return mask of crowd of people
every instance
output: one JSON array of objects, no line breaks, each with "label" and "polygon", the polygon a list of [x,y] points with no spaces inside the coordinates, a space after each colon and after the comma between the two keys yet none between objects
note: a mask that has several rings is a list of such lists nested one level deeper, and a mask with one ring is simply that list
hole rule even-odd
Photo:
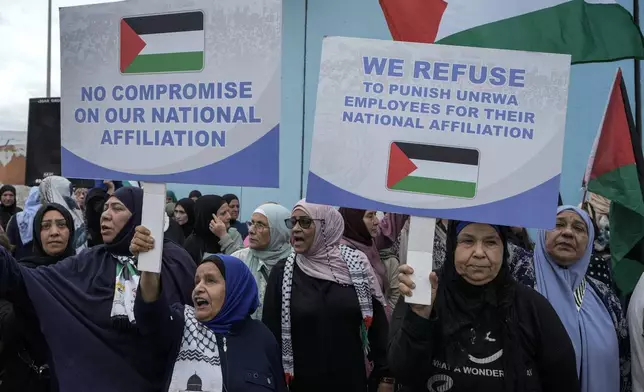
[{"label": "crowd of people", "polygon": [[[470,222],[441,220],[437,221],[431,276],[416,276],[406,260],[410,216],[320,205],[301,200],[291,208],[270,201],[255,207],[248,222],[240,221],[240,200],[234,195],[202,195],[197,189],[179,201],[172,191],[167,194],[165,235],[156,239],[141,223],[143,190],[111,181],[98,181],[94,189],[75,189],[69,180],[53,175],[31,190],[22,210],[16,206],[16,189],[8,184],[0,188],[0,392],[226,391],[363,392],[423,391],[612,392],[644,392],[643,282],[634,292],[629,309],[614,284],[610,265],[606,201],[594,195],[580,207],[559,206],[555,229],[538,231],[533,242],[525,229]],[[406,303],[419,279],[429,279],[432,289],[432,304],[428,306]],[[162,246],[161,273],[138,271],[137,257]]]}]

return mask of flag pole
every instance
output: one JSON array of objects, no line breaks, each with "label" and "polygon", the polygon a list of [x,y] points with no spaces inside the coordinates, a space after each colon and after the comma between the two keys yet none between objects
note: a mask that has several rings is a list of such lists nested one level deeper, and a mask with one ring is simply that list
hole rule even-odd
[{"label": "flag pole", "polygon": [[48,0],[48,21],[47,56],[47,70],[46,85],[46,96],[48,99],[51,95],[51,46],[52,14],[52,0]]}]

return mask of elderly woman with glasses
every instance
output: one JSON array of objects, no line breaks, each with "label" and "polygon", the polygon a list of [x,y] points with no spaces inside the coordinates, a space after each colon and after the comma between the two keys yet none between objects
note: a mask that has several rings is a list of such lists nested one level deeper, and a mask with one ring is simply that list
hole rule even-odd
[{"label": "elderly woman with glasses", "polygon": [[292,392],[341,391],[392,390],[386,367],[386,344],[388,325],[383,305],[384,299],[375,275],[365,254],[340,244],[345,224],[340,214],[334,207],[312,204],[303,200],[296,204],[287,223],[292,230],[291,239],[293,250],[286,260],[277,264],[270,274],[264,302],[263,321],[273,332],[281,346],[282,360],[287,381]]},{"label": "elderly woman with glasses", "polygon": [[286,222],[290,217],[290,211],[280,204],[268,203],[259,206],[252,214],[251,221],[247,223],[249,230],[249,247],[236,251],[233,255],[241,260],[247,265],[254,277],[258,287],[260,303],[252,317],[261,320],[265,293],[269,276],[273,267],[279,262],[286,259],[292,253],[292,248],[289,242],[291,232]]}]

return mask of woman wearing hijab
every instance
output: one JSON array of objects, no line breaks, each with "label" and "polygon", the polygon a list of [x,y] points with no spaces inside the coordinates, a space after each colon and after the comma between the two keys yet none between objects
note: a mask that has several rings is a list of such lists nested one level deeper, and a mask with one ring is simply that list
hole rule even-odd
[{"label": "woman wearing hijab", "polygon": [[[308,203],[302,199],[293,209],[287,226],[292,229],[291,240],[294,250],[285,261],[276,265],[271,272],[266,292],[263,313],[263,321],[271,330],[280,343],[285,374],[291,392],[344,391],[374,391],[388,382],[386,358],[387,321],[384,309],[384,300],[369,262],[363,254],[340,244],[344,226],[341,214],[333,207]],[[365,355],[373,365],[373,369],[365,364]]]},{"label": "woman wearing hijab", "polygon": [[86,197],[85,202],[84,216],[87,227],[88,241],[88,247],[91,247],[102,244],[101,227],[100,221],[104,205],[106,201],[109,197],[108,193],[104,189],[99,187],[100,188],[94,188],[89,191]]},{"label": "woman wearing hijab", "polygon": [[75,236],[72,240],[72,243],[78,253],[87,247],[87,234],[82,212],[78,207],[73,195],[73,186],[69,180],[63,177],[57,176],[51,176],[44,179],[39,186],[40,190],[40,199],[43,204],[56,203],[65,206],[73,217],[75,224]]},{"label": "woman wearing hijab", "polygon": [[17,260],[33,255],[33,231],[34,217],[41,206],[39,188],[37,187],[32,187],[26,200],[24,210],[13,216],[7,227],[7,235],[14,248],[13,255]]},{"label": "woman wearing hijab", "polygon": [[[2,338],[5,355],[7,359],[3,381],[0,385],[0,391],[5,392],[44,392],[58,389],[58,385],[49,368],[50,351],[46,341],[40,330],[37,317],[32,306],[21,298],[10,298],[15,312],[3,319]],[[48,204],[41,207],[33,217],[32,234],[34,251],[32,256],[24,258],[19,261],[20,265],[27,268],[52,265],[75,254],[75,250],[70,241],[74,234],[74,222],[72,216],[66,208],[58,204]]]},{"label": "woman wearing hijab", "polygon": [[213,254],[231,254],[243,247],[241,235],[234,228],[230,227],[230,216],[228,204],[223,198],[215,195],[207,195],[198,199],[195,203],[195,223],[192,234],[185,240],[184,247],[197,265],[205,258]]},{"label": "woman wearing hijab", "polygon": [[534,246],[526,229],[522,227],[510,227],[506,232],[508,236],[507,239],[508,243],[511,243],[527,251],[532,251]]},{"label": "woman wearing hijab", "polygon": [[259,290],[259,306],[252,318],[262,320],[262,312],[266,288],[272,268],[279,262],[286,259],[293,251],[289,241],[291,232],[286,225],[286,221],[290,218],[290,211],[281,205],[273,204],[263,204],[253,212],[249,226],[249,247],[238,251],[232,254],[241,260],[247,265],[254,277]]},{"label": "woman wearing hijab", "polygon": [[85,201],[88,191],[88,189],[84,188],[76,188],[74,191],[74,199],[76,200],[77,206],[80,210],[84,212],[85,206]]},{"label": "woman wearing hijab", "polygon": [[174,210],[176,203],[172,202],[168,203],[165,206],[166,215],[170,218],[174,218]]},{"label": "woman wearing hijab", "polygon": [[231,218],[230,222],[230,226],[236,229],[241,235],[243,240],[248,236],[249,232],[248,226],[243,222],[239,221],[240,208],[240,204],[239,200],[237,196],[233,194],[227,194],[221,197],[229,204]]},{"label": "woman wearing hijab", "polygon": [[[499,226],[455,221],[450,223],[447,238],[447,259],[439,277],[434,271],[429,278],[432,286],[432,305],[407,305],[402,326],[391,339],[389,350],[389,362],[395,377],[405,385],[405,391],[448,391],[562,392],[579,391],[579,383],[575,369],[574,350],[563,326],[552,306],[537,292],[515,282],[511,276],[507,262],[508,253],[505,235]],[[403,295],[411,296],[414,285],[409,275],[414,272],[409,265],[401,265],[400,290]]]},{"label": "woman wearing hijab", "polygon": [[16,190],[14,186],[10,185],[3,185],[0,189],[0,225],[2,228],[2,230],[6,232],[8,223],[12,216],[21,211],[21,208],[17,207],[16,202]]},{"label": "woman wearing hijab", "polygon": [[617,297],[609,286],[587,275],[593,247],[594,235],[593,225],[587,213],[577,207],[569,206],[559,206],[555,229],[548,231],[541,230],[537,236],[534,259],[535,277],[535,288],[550,301],[563,323],[574,346],[576,355],[576,364],[580,379],[582,392],[625,392],[631,390],[630,364],[630,350],[627,324]]},{"label": "woman wearing hijab", "polygon": [[[51,351],[50,367],[55,372],[61,392],[159,391],[164,381],[158,377],[166,370],[167,360],[158,356],[156,342],[143,337],[137,327],[133,312],[135,291],[138,286],[139,276],[136,259],[128,249],[136,227],[141,224],[143,192],[140,188],[126,187],[120,189],[106,202],[101,220],[101,232],[104,243],[48,266],[29,268],[20,265],[6,252],[0,249],[0,297],[21,298],[33,307],[43,333]],[[162,257],[163,294],[170,303],[190,303],[195,267],[185,251],[171,242],[164,242]]]},{"label": "woman wearing hijab", "polygon": [[[392,241],[386,241],[383,234],[379,229],[380,222],[375,211],[347,208],[340,208],[339,211],[344,221],[344,231],[341,243],[353,249],[363,252],[366,256],[375,272],[381,289],[387,301],[387,309],[388,313],[394,308],[399,296],[398,285],[398,271],[399,261],[395,254],[384,252],[382,258],[380,251],[391,246]],[[385,220],[395,220],[396,230],[392,231],[390,237],[394,239],[398,238],[408,216],[393,214],[386,214],[382,221],[384,226]]]},{"label": "woman wearing hijab", "polygon": [[199,190],[193,190],[189,193],[189,197],[187,198],[193,199],[191,200],[195,201],[201,197],[203,196]]},{"label": "woman wearing hijab", "polygon": [[181,227],[185,239],[187,238],[192,234],[195,223],[195,202],[189,198],[185,198],[178,201],[175,206],[174,211],[174,219]]},{"label": "woman wearing hijab", "polygon": [[[197,268],[193,293],[193,306],[178,304],[171,305],[159,294],[163,279],[159,274],[143,272],[140,284],[140,295],[136,298],[135,311],[142,333],[157,341],[160,355],[170,359],[171,364],[164,391],[174,392],[193,391],[263,392],[268,390],[287,391],[283,376],[278,346],[270,331],[260,322],[249,318],[258,306],[258,291],[250,270],[236,257],[221,255],[212,255],[205,258]],[[155,244],[147,229],[140,226],[132,243],[132,253],[151,250]]]},{"label": "woman wearing hijab", "polygon": [[166,204],[175,203],[178,201],[174,192],[170,190],[167,190],[166,193]]}]

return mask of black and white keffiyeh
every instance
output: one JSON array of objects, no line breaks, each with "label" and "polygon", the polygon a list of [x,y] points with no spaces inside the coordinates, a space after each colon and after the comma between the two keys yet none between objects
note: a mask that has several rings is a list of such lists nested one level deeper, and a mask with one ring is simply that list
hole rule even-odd
[{"label": "black and white keffiyeh", "polygon": [[[372,299],[376,294],[370,281],[370,275],[366,268],[369,265],[365,255],[361,252],[344,245],[340,245],[340,249],[342,258],[347,264],[351,280],[356,292],[363,320],[359,330],[365,355],[369,352],[368,331],[371,325],[373,318],[373,304]],[[291,329],[291,311],[290,306],[292,291],[292,284],[294,267],[297,255],[293,252],[288,258],[285,265],[282,286],[281,334],[282,340],[282,360],[287,383],[290,383],[294,376],[294,362]]]},{"label": "black and white keffiyeh", "polygon": [[[219,392],[223,390],[223,378],[221,370],[221,364],[216,336],[214,332],[195,318],[194,313],[194,308],[186,305],[184,311],[184,331],[180,349],[174,367],[168,392],[199,391]],[[226,343],[224,338],[224,350],[226,350]]]}]

